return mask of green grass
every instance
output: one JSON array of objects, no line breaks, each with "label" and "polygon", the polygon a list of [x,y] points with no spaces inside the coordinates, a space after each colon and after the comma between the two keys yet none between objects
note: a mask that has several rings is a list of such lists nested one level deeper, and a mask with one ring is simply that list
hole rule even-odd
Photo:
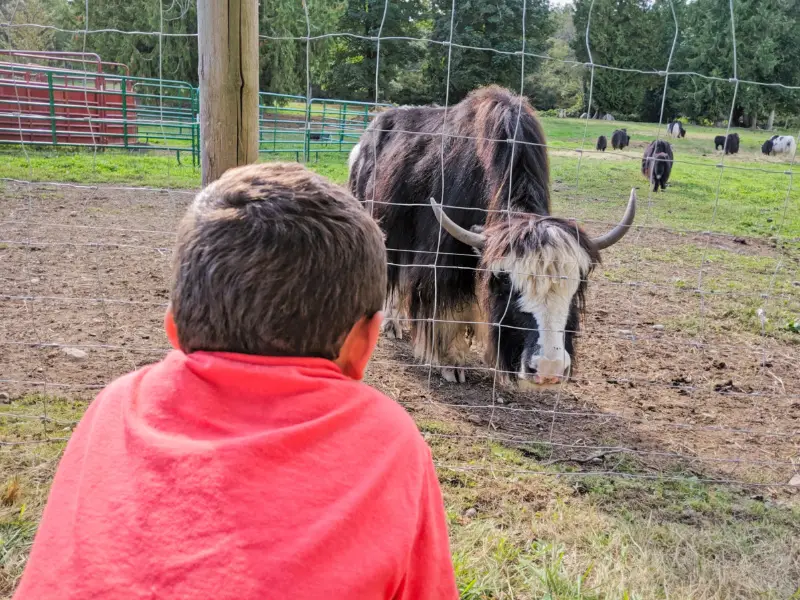
[{"label": "green grass", "polygon": [[[425,419],[418,422],[439,462],[483,468],[466,472],[443,469],[439,473],[447,507],[453,557],[462,599],[545,598],[564,600],[694,598],[790,598],[800,584],[800,509],[772,504],[757,494],[695,482],[690,474],[674,469],[667,474],[686,478],[681,481],[610,478],[605,476],[555,477],[557,469],[570,471],[562,465],[546,467],[526,453],[494,444],[487,446],[429,435],[453,430],[448,423]],[[642,467],[631,458],[623,470],[633,474],[642,473]],[[620,471],[618,459],[614,458],[614,468]]]},{"label": "green grass", "polygon": [[[417,421],[438,461],[482,468],[466,472],[443,468],[438,471],[446,505],[454,566],[462,599],[533,599],[570,600],[691,598],[695,600],[735,598],[785,599],[797,593],[800,577],[800,508],[772,504],[756,494],[691,481],[686,473],[669,472],[687,477],[685,481],[629,480],[602,476],[554,477],[563,466],[543,466],[527,453],[497,444],[485,445],[434,435],[455,433],[462,425],[422,416]],[[0,446],[0,597],[9,597],[20,577],[64,442]],[[0,406],[0,440],[15,443],[67,437],[87,406],[84,402],[28,396]],[[45,413],[51,418],[46,422],[32,418]],[[631,472],[642,472],[639,466],[631,464]]]},{"label": "green grass", "polygon": [[[87,403],[62,399],[29,396],[8,404],[0,405],[0,519],[0,597],[9,597],[22,573],[47,497],[47,493],[65,442],[61,441],[37,443],[44,439],[68,438],[75,423],[84,413]],[[48,420],[37,418],[47,414]]]},{"label": "green grass", "polygon": [[[741,149],[739,155],[724,157],[713,149],[713,136],[726,133],[724,129],[688,127],[687,138],[673,140],[676,161],[667,193],[649,194],[640,170],[640,159],[644,146],[657,135],[659,128],[654,124],[631,123],[544,118],[543,122],[551,152],[551,176],[554,183],[554,206],[557,213],[584,219],[591,230],[593,221],[608,222],[617,219],[632,187],[638,187],[641,200],[637,221],[641,225],[762,237],[796,238],[800,229],[800,185],[790,185],[789,164],[786,158],[766,157],[760,154],[760,145],[767,133],[737,130],[741,138]],[[178,164],[174,153],[109,151],[102,153],[47,148],[31,149],[26,157],[17,146],[0,147],[4,176],[31,180],[196,188],[200,181],[199,167],[192,167],[190,153],[182,153],[182,165]],[[308,166],[338,183],[345,183],[347,178],[347,152],[322,154]],[[600,154],[594,151],[595,138],[602,133],[609,136],[616,127],[627,127],[633,145],[621,152],[610,150]],[[262,160],[296,160],[295,152],[262,155]],[[579,162],[578,149],[588,150]]]},{"label": "green grass", "polygon": [[[696,242],[688,242],[679,246],[661,247],[638,246],[632,249],[628,261],[618,266],[604,268],[602,275],[607,280],[619,283],[641,280],[645,277],[651,283],[680,290],[696,290],[699,283],[706,294],[706,330],[718,332],[733,331],[748,331],[756,335],[765,334],[790,344],[800,344],[800,338],[791,326],[800,314],[800,297],[791,276],[797,266],[790,260],[777,260],[775,256],[742,254],[726,249],[705,246]],[[682,315],[679,321],[664,320],[664,324],[686,333],[695,333],[699,326],[697,312],[688,316]],[[769,319],[762,325],[757,312],[761,307],[769,310]],[[702,268],[702,282],[697,278]]]}]

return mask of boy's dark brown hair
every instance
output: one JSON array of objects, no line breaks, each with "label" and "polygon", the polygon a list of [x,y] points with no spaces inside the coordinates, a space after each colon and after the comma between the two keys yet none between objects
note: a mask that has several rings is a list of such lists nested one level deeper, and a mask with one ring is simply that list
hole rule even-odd
[{"label": "boy's dark brown hair", "polygon": [[181,348],[186,353],[201,350],[277,356],[303,356],[336,359],[348,332],[363,316],[371,317],[382,308],[386,290],[387,265],[383,236],[377,224],[350,193],[296,163],[263,163],[231,169],[197,195],[180,224],[173,267],[175,277],[170,302]]}]

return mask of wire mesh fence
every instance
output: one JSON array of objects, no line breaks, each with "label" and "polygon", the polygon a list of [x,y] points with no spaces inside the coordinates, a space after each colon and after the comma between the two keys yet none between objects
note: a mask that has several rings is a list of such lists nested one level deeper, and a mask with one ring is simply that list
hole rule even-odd
[{"label": "wire mesh fence", "polygon": [[[590,278],[587,313],[577,353],[580,362],[570,380],[544,392],[522,392],[504,387],[498,360],[482,360],[475,350],[463,364],[441,365],[414,360],[407,341],[382,341],[368,379],[413,411],[458,417],[454,431],[425,433],[433,439],[536,449],[542,469],[507,468],[504,475],[585,476],[702,481],[751,486],[786,487],[800,469],[800,385],[797,381],[797,333],[790,328],[800,312],[796,219],[799,195],[793,183],[794,160],[741,160],[721,154],[707,160],[677,140],[673,194],[643,195],[633,229]],[[13,403],[0,419],[41,422],[41,431],[10,434],[0,445],[64,442],[63,430],[75,421],[52,416],[51,404],[65,398],[89,398],[114,377],[160,358],[168,349],[159,328],[168,297],[168,265],[175,225],[194,192],[176,187],[93,185],[42,180],[31,157],[41,139],[79,143],[96,153],[103,145],[127,147],[145,141],[164,149],[200,151],[195,91],[162,79],[145,81],[126,75],[72,75],[54,68],[14,67],[8,78],[24,77],[24,84],[1,89],[0,130],[29,160],[27,178],[4,177],[0,237],[2,252],[2,392],[27,408],[24,414]],[[306,96],[261,95],[261,152],[310,161],[325,153],[347,154],[384,104],[380,101],[381,43],[420,43],[443,46],[447,61],[442,130],[425,134],[440,138],[441,179],[446,180],[446,150],[457,135],[449,131],[451,61],[453,49],[510,56],[519,59],[521,99],[527,59],[557,60],[526,49],[523,15],[521,48],[513,51],[462,45],[453,38],[459,3],[452,1],[450,30],[444,40],[397,36],[361,35],[346,31],[312,35],[312,17],[304,3],[307,36],[261,35],[262,42],[289,41],[306,44]],[[585,119],[578,139],[553,139],[546,144],[552,160],[556,211],[597,230],[613,225],[624,207],[623,176],[601,167],[605,154],[592,148],[598,123]],[[376,44],[375,99],[369,103],[313,99],[311,61],[314,41],[349,37]],[[737,93],[742,86],[765,86],[800,91],[792,82],[749,81],[737,77],[735,28],[730,29],[734,60],[728,77],[671,69],[680,26],[673,9],[675,38],[662,67],[645,70],[593,63],[590,40],[591,14],[585,34],[589,62],[562,61],[591,73],[587,104],[591,107],[595,71],[608,70],[664,78],[659,123],[636,125],[635,138],[662,139],[667,135],[664,105],[670,78],[687,77],[724,83],[734,88],[726,134],[731,133]],[[730,202],[735,177],[752,177],[764,201],[754,211],[769,210],[772,225],[764,235],[740,233],[735,225],[752,214]],[[85,29],[68,31],[48,23],[1,23],[13,45],[16,32],[30,28],[78,34],[85,40],[97,33],[186,38],[194,34],[111,30],[85,20]],[[700,211],[688,210],[680,177],[697,171],[713,191]],[[468,382],[460,385],[440,381],[436,368],[465,369]],[[440,468],[467,472],[491,468],[450,458],[437,461]],[[638,147],[614,157],[622,166],[641,161]],[[66,100],[58,102],[55,91],[81,79],[82,85]],[[434,314],[426,320],[433,327],[455,324],[453,315]],[[440,228],[432,266],[442,270],[441,239],[447,234]],[[408,202],[434,218],[425,198]],[[481,319],[459,321],[465,327],[495,324]],[[620,190],[612,194],[597,179],[606,178]],[[474,142],[504,144],[510,140],[471,138]],[[23,116],[25,104],[37,106],[36,116]],[[371,207],[388,202],[373,192]],[[539,144],[513,137],[511,145]],[[608,457],[635,459],[635,467]],[[414,319],[398,318],[405,330]],[[40,89],[41,98],[20,92]],[[515,211],[503,209],[503,218],[512,219]]]}]

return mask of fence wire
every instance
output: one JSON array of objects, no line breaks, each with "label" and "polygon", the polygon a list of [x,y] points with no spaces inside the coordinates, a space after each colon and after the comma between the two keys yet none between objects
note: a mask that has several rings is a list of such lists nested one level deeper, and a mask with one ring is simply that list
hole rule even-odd
[{"label": "fence wire", "polygon": [[[491,364],[441,365],[412,361],[403,347],[389,346],[372,361],[378,377],[374,384],[389,389],[394,383],[379,379],[396,371],[413,383],[416,372],[425,380],[407,396],[396,396],[409,409],[425,411],[429,408],[470,417],[459,421],[458,433],[424,432],[429,440],[483,444],[499,443],[515,448],[537,445],[547,449],[539,470],[436,461],[441,469],[539,476],[601,476],[650,480],[703,482],[741,486],[786,487],[790,474],[800,472],[800,427],[790,414],[800,408],[800,394],[789,391],[780,375],[790,375],[797,356],[768,336],[766,323],[776,302],[798,303],[797,294],[775,292],[780,275],[799,277],[779,252],[764,289],[717,290],[709,287],[709,256],[715,242],[761,245],[764,237],[715,232],[725,172],[752,172],[787,179],[787,190],[775,234],[776,246],[800,240],[784,234],[792,199],[794,156],[788,168],[729,164],[723,154],[715,165],[677,157],[673,164],[716,170],[717,179],[711,221],[698,229],[659,225],[652,191],[648,191],[624,246],[633,256],[625,281],[602,280],[596,272],[589,285],[602,290],[588,308],[610,311],[599,303],[605,293],[620,291],[612,310],[624,315],[615,331],[604,331],[587,321],[582,336],[601,342],[616,358],[617,367],[605,376],[576,375],[551,391],[526,399],[500,386],[499,350]],[[21,251],[19,270],[4,269],[0,299],[7,315],[19,305],[24,318],[12,324],[0,340],[0,348],[28,351],[8,372],[0,372],[0,391],[6,386],[21,398],[34,393],[41,402],[41,414],[0,411],[0,420],[41,421],[42,433],[33,439],[0,440],[0,447],[67,441],[53,428],[72,427],[76,422],[50,416],[49,400],[74,393],[79,397],[103,388],[114,376],[161,358],[169,348],[153,341],[167,301],[163,291],[176,219],[196,191],[178,188],[168,162],[165,187],[96,185],[39,180],[22,129],[23,99],[17,96],[21,151],[28,162],[26,178],[0,177],[20,202],[0,216],[0,245],[6,253]],[[596,69],[665,78],[655,139],[662,139],[669,78],[688,77],[731,84],[734,90],[726,134],[731,132],[740,84],[800,91],[796,84],[739,79],[733,2],[729,0],[733,60],[730,78],[671,68],[680,28],[673,6],[674,37],[664,68],[645,70],[595,63],[591,49],[592,3],[584,35],[589,62],[567,60],[529,51],[526,46],[527,0],[522,0],[521,48],[513,51],[455,43],[458,3],[452,0],[448,39],[382,35],[391,0],[385,0],[380,26],[375,36],[342,31],[312,36],[312,21],[306,1],[302,0],[306,36],[259,35],[262,42],[289,41],[305,44],[305,131],[311,131],[312,41],[351,38],[376,43],[375,104],[380,102],[381,44],[387,42],[423,43],[447,47],[443,127],[439,133],[393,132],[439,137],[442,183],[446,179],[445,143],[453,139],[512,144],[512,153],[525,144],[543,145],[550,150],[573,150],[577,159],[571,207],[576,216],[592,192],[580,174],[592,167],[583,159],[596,151],[585,146],[590,131],[587,117],[579,147],[569,148],[517,140],[518,116],[513,140],[491,140],[448,133],[453,48],[517,57],[520,61],[520,109],[525,88],[525,59],[556,61],[589,71],[588,107],[591,114]],[[700,236],[702,245],[695,286],[683,287],[646,279],[661,263],[643,258],[653,235]],[[89,191],[120,204],[119,210],[137,210],[153,195],[166,195],[167,203],[150,225],[140,226],[135,215],[108,222],[64,222],[47,210],[39,197],[53,191],[77,198],[81,217],[97,211]],[[84,52],[92,35],[111,34],[157,37],[159,81],[163,83],[163,38],[196,38],[197,34],[165,32],[165,21],[185,20],[188,8],[167,19],[161,2],[158,31],[130,31],[90,26],[90,0],[84,0],[84,29],[73,30],[46,23],[18,23],[13,16],[0,24],[12,44],[17,30],[38,29],[81,36]],[[738,340],[726,341],[710,329],[709,306],[722,298],[759,306],[760,337],[747,348]],[[648,297],[661,297],[675,303],[696,301],[697,333],[687,339],[674,331],[654,330],[666,316],[648,307]],[[720,363],[739,353],[759,357],[757,373],[736,373],[717,390],[710,387],[721,376],[704,375],[699,362],[705,359]],[[147,255],[151,289],[134,291],[113,281],[120,263],[106,264],[112,250],[137,268],[141,252]],[[663,439],[656,449],[629,443],[602,444],[603,430],[569,429],[585,422],[621,425],[634,441],[644,434]],[[687,381],[682,373],[647,368],[661,353],[677,361],[693,352],[698,363]],[[59,366],[65,350],[89,353],[88,363],[103,370],[93,379],[79,369]],[[58,270],[76,266],[78,272],[48,279],[67,291],[41,291],[42,260],[51,260]],[[703,435],[725,439],[742,454],[721,456],[717,447],[707,455],[690,438]],[[690,420],[685,413],[669,414],[665,392],[699,402],[700,414]],[[434,372],[441,367],[470,372],[467,385],[441,387]],[[603,460],[610,455],[627,455],[642,461],[641,473],[609,469]],[[86,77],[83,99],[92,141],[93,175],[98,176],[98,148]],[[669,460],[702,467],[700,476],[667,475]],[[441,323],[488,327],[498,323],[440,319],[435,312],[429,320],[433,336]],[[432,265],[437,297],[441,252],[443,231],[440,224]],[[738,410],[737,424],[715,424],[715,411]],[[159,132],[166,145],[163,87],[159,94]],[[608,387],[623,389],[621,402],[603,403]],[[581,218],[581,222],[601,226],[616,224],[597,218]],[[371,210],[385,203],[372,187]],[[558,464],[585,465],[586,469],[554,469]],[[508,206],[501,211],[509,220],[519,213]],[[637,155],[621,154],[622,161],[641,160]],[[764,457],[750,451],[765,443]],[[640,403],[653,400],[653,410],[643,410]],[[739,404],[715,407],[716,400]],[[400,317],[408,326],[416,320]],[[751,383],[733,382],[741,376]]]}]

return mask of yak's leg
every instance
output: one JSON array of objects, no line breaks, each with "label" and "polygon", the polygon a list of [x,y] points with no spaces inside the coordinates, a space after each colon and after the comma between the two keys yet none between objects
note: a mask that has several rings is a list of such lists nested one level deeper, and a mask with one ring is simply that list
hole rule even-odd
[{"label": "yak's leg", "polygon": [[388,339],[402,339],[402,323],[403,313],[401,309],[401,303],[398,289],[394,288],[389,293],[386,300],[384,308],[384,319],[380,327]]},{"label": "yak's leg", "polygon": [[454,383],[464,383],[466,379],[465,366],[470,349],[470,341],[467,336],[474,311],[470,308],[466,310],[452,311],[437,314],[435,322],[427,321],[414,323],[414,353],[417,358],[440,368],[442,377],[447,381]]}]

